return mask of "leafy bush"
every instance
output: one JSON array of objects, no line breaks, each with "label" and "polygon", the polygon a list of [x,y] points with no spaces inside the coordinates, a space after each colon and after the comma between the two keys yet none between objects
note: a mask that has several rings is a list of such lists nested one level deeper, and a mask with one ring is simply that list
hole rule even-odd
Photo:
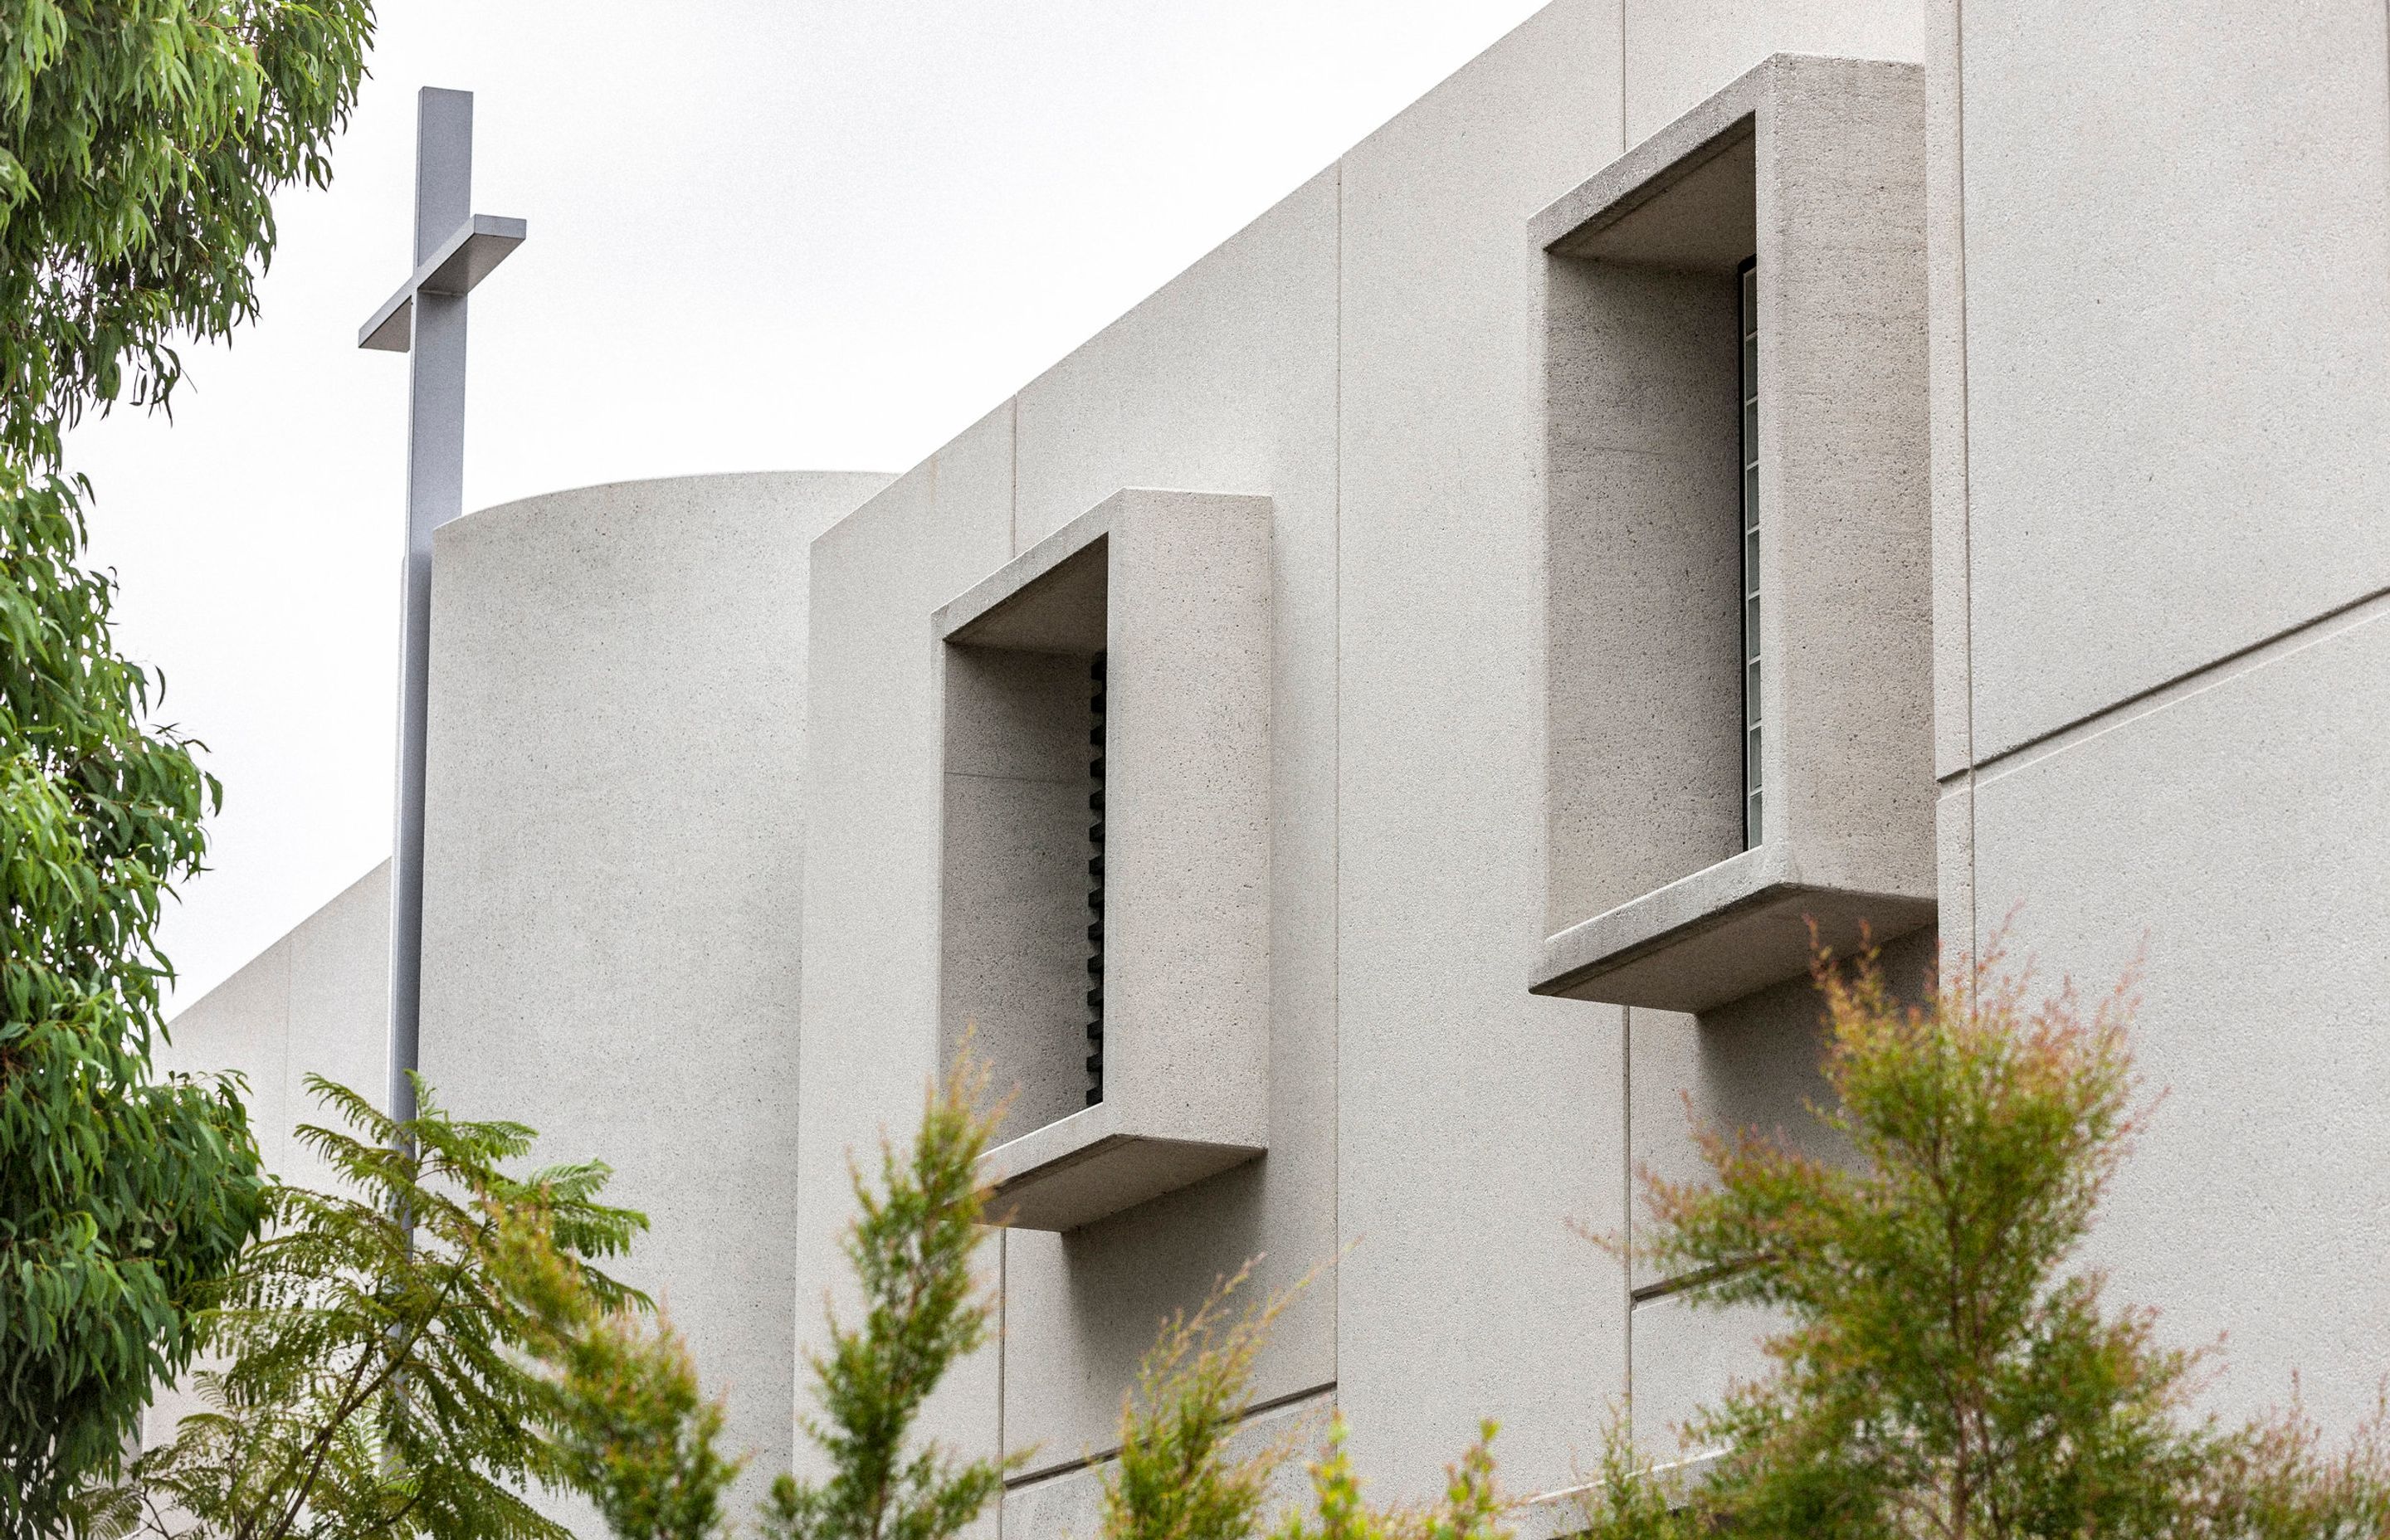
[{"label": "leafy bush", "polygon": [[[761,1515],[764,1533],[778,1540],[952,1540],[999,1495],[1004,1473],[1029,1457],[966,1461],[911,1438],[920,1409],[954,1363],[989,1341],[993,1306],[970,1269],[992,1194],[978,1167],[1001,1111],[982,1109],[986,1076],[966,1058],[929,1095],[908,1151],[883,1141],[877,1188],[857,1169],[852,1179],[859,1212],[845,1246],[867,1307],[859,1327],[829,1322],[829,1350],[811,1360],[822,1416],[805,1424],[829,1469],[818,1482],[780,1475]],[[550,1325],[539,1352],[556,1369],[555,1431],[561,1468],[624,1540],[699,1540],[728,1531],[717,1500],[738,1468],[716,1452],[720,1408],[701,1396],[685,1348],[668,1328],[592,1308],[550,1266],[537,1290]],[[1294,1451],[1301,1429],[1240,1457],[1230,1448],[1252,1411],[1253,1368],[1277,1318],[1305,1281],[1237,1313],[1230,1308],[1251,1265],[1220,1283],[1197,1310],[1166,1319],[1123,1402],[1120,1453],[1102,1476],[1105,1540],[1250,1540],[1260,1534],[1271,1478]],[[1426,1508],[1370,1509],[1343,1455],[1342,1421],[1335,1423],[1327,1457],[1314,1467],[1318,1521],[1290,1514],[1274,1540],[1505,1540],[1490,1449],[1494,1425],[1449,1472],[1446,1501]]]},{"label": "leafy bush", "polygon": [[724,1527],[721,1497],[745,1464],[719,1448],[726,1413],[721,1400],[704,1395],[687,1343],[661,1311],[651,1317],[634,1307],[605,1307],[550,1251],[531,1265],[556,1330],[540,1353],[556,1373],[545,1418],[563,1482],[591,1499],[612,1533],[628,1540],[705,1540]]},{"label": "leafy bush", "polygon": [[857,1168],[851,1176],[860,1213],[844,1246],[864,1297],[867,1314],[860,1328],[829,1320],[829,1351],[810,1360],[822,1417],[803,1425],[827,1459],[830,1473],[818,1482],[778,1477],[764,1513],[765,1534],[782,1540],[947,1540],[967,1526],[1000,1491],[1007,1461],[959,1461],[934,1444],[913,1448],[909,1434],[924,1403],[952,1365],[988,1341],[993,1307],[970,1268],[991,1190],[977,1167],[1001,1113],[980,1110],[986,1076],[964,1056],[943,1084],[932,1087],[908,1156],[883,1140],[878,1194]]},{"label": "leafy bush", "polygon": [[1447,1470],[1443,1504],[1422,1508],[1370,1508],[1362,1498],[1361,1484],[1345,1454],[1346,1426],[1340,1413],[1331,1419],[1324,1457],[1309,1464],[1316,1516],[1288,1515],[1274,1540],[1509,1540],[1510,1532],[1501,1521],[1506,1507],[1497,1485],[1491,1445],[1498,1426],[1491,1420],[1482,1423],[1479,1439]]},{"label": "leafy bush", "polygon": [[1599,1540],[1657,1540],[1725,1527],[1742,1534],[1819,1540],[2012,1540],[2062,1535],[2358,1536],[2386,1533],[2390,1472],[2377,1438],[2327,1459],[2313,1428],[2294,1415],[2233,1430],[2191,1414],[2199,1355],[2159,1344],[2151,1311],[2110,1307],[2100,1274],[2077,1259],[2101,1198],[2140,1121],[2127,1037],[2135,1004],[2130,981],[2087,1010],[2070,986],[2037,1003],[1997,948],[1944,974],[1918,1005],[1896,1000],[1871,955],[1844,969],[1821,956],[1816,972],[1831,1033],[1825,1070],[1836,1104],[1818,1114],[1847,1138],[1857,1159],[1848,1167],[1818,1161],[1750,1134],[1701,1133],[1708,1186],[1644,1178],[1652,1230],[1640,1250],[1703,1304],[1770,1305],[1788,1324],[1765,1343],[1772,1371],[1692,1419],[1686,1439],[1716,1458],[1703,1479],[1679,1494],[1613,1442],[1587,1527]]},{"label": "leafy bush", "polygon": [[157,1382],[181,1372],[194,1350],[188,1320],[202,1285],[223,1274],[266,1214],[258,1149],[231,1087],[150,1074],[165,969],[154,930],[171,884],[197,870],[205,847],[200,823],[216,792],[175,734],[147,729],[149,678],[116,654],[107,620],[109,583],[78,568],[83,529],[71,499],[56,483],[0,461],[0,1534],[51,1534],[85,1481],[112,1474]]},{"label": "leafy bush", "polygon": [[1230,1300],[1250,1277],[1250,1264],[1221,1282],[1191,1315],[1182,1312],[1164,1321],[1123,1403],[1118,1458],[1103,1479],[1103,1521],[1105,1540],[1240,1540],[1255,1532],[1271,1476],[1293,1452],[1291,1439],[1285,1438],[1233,1458],[1227,1447],[1251,1407],[1253,1369],[1276,1319],[1292,1295],[1275,1294],[1238,1315],[1227,1313]]}]

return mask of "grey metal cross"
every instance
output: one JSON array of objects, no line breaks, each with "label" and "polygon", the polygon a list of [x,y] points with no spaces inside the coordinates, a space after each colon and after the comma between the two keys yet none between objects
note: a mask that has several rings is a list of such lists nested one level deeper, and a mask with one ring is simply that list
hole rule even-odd
[{"label": "grey metal cross", "polygon": [[397,802],[392,867],[389,1114],[404,1122],[417,1112],[410,1073],[418,1063],[426,754],[432,531],[461,514],[469,292],[526,237],[523,220],[471,214],[472,94],[426,87],[419,92],[413,274],[359,330],[360,348],[411,353],[406,545],[404,567]]}]

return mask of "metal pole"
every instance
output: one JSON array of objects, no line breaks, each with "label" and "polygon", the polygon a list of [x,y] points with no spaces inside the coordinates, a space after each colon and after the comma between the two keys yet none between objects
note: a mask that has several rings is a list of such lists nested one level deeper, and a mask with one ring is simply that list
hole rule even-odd
[{"label": "metal pole", "polygon": [[[425,802],[432,535],[438,526],[461,515],[467,352],[467,297],[418,289],[413,294],[406,532],[403,575],[396,813],[392,861],[389,1113],[405,1122],[418,1111],[411,1074],[419,1063]],[[425,87],[418,96],[418,152],[414,227],[414,261],[419,268],[471,215],[472,95],[468,92]]]}]

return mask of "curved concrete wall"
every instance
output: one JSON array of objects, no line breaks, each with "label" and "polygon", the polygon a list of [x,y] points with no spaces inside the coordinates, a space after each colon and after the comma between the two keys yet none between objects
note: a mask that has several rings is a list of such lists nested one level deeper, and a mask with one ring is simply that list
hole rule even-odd
[{"label": "curved concrete wall", "polygon": [[542,1130],[541,1160],[601,1157],[617,1168],[610,1196],[649,1214],[654,1226],[624,1273],[661,1296],[691,1341],[707,1383],[730,1396],[729,1441],[753,1453],[747,1483],[759,1488],[789,1462],[798,1005],[808,544],[886,481],[882,476],[798,473],[678,479],[578,489],[493,508],[443,527],[435,544],[427,832],[422,1056],[424,1073],[458,1114],[518,1118]]},{"label": "curved concrete wall", "polygon": [[[788,1463],[792,1379],[795,1064],[808,548],[815,536],[888,481],[876,474],[791,472],[682,478],[570,490],[473,513],[439,532],[434,577],[422,1066],[440,1100],[460,1116],[514,1118],[540,1130],[539,1161],[601,1158],[616,1168],[610,1197],[649,1214],[654,1228],[622,1272],[665,1301],[712,1387],[728,1392],[730,1444],[753,1453],[748,1483],[757,1490]],[[173,1065],[244,1072],[269,1161],[304,1181],[288,1129],[314,1113],[299,1085],[310,1070],[379,1091],[385,1048],[389,894],[385,864],[176,1019]]]}]

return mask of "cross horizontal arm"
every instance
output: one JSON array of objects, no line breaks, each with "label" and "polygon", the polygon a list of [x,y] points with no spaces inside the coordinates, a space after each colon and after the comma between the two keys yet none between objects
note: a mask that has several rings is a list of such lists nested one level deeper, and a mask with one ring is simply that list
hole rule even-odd
[{"label": "cross horizontal arm", "polygon": [[459,226],[373,314],[359,331],[359,348],[405,353],[412,347],[412,302],[417,292],[460,296],[469,292],[526,238],[528,225],[521,219],[475,214]]}]

